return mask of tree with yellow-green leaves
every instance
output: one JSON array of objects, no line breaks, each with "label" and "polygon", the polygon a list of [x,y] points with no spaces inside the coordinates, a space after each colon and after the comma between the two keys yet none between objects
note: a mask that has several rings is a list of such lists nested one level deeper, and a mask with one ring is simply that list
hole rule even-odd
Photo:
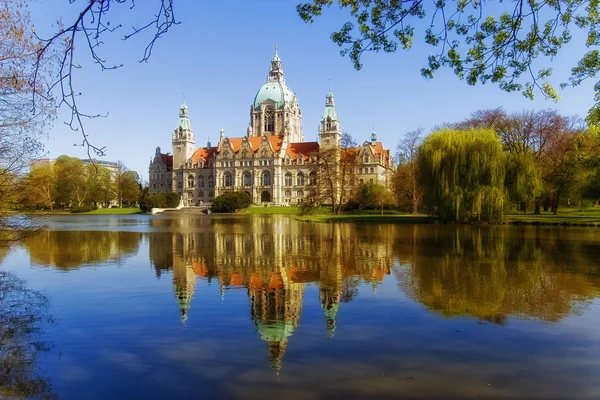
[{"label": "tree with yellow-green leaves", "polygon": [[496,133],[490,129],[476,129],[462,130],[444,129],[433,133],[424,140],[419,150],[418,164],[419,168],[419,179],[423,194],[424,205],[431,214],[440,216],[443,220],[459,222],[476,221],[500,221],[503,216],[503,210],[506,196],[504,185],[506,158],[502,150],[502,145]]}]

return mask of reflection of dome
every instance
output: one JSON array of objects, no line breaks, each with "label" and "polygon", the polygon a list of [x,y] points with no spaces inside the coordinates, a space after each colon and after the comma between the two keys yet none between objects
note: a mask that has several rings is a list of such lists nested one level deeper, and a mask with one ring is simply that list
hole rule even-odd
[{"label": "reflection of dome", "polygon": [[292,102],[294,97],[294,93],[290,90],[284,82],[277,81],[268,82],[263,85],[256,95],[254,101],[254,108],[259,109],[261,104],[266,101],[271,100],[275,102],[277,108],[283,107],[284,103],[288,102]]},{"label": "reflection of dome", "polygon": [[294,325],[290,322],[278,321],[261,321],[256,321],[257,330],[260,335],[262,340],[269,342],[278,342],[283,340],[291,335],[295,329]]}]

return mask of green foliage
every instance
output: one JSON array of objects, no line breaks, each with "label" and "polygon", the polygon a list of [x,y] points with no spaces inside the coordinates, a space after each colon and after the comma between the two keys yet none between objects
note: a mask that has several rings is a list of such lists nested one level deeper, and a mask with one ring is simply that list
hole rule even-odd
[{"label": "green foliage", "polygon": [[536,161],[532,152],[526,153],[510,153],[507,158],[505,185],[511,200],[522,205],[521,209],[525,212],[527,204],[531,203],[536,198],[541,195],[543,188],[543,183],[541,179],[541,170],[540,165]]},{"label": "green foliage", "polygon": [[500,221],[503,215],[504,196],[505,158],[499,138],[492,129],[471,129],[466,131],[446,129],[434,133],[425,139],[419,150],[418,164],[420,173],[419,178],[424,196],[424,203],[431,214],[439,215],[443,219],[449,221],[464,222],[473,220],[482,221]]},{"label": "green foliage", "polygon": [[97,206],[96,206],[92,204],[86,204],[80,207],[74,207],[70,209],[70,212],[73,213],[85,213],[93,211],[98,209]]},{"label": "green foliage", "polygon": [[147,191],[141,195],[139,199],[139,207],[141,211],[145,212],[149,212],[153,208],[175,208],[178,206],[180,199],[177,193],[171,192],[164,192],[156,194],[148,194]]},{"label": "green foliage", "polygon": [[245,208],[251,205],[251,197],[245,192],[229,192],[218,196],[212,204],[211,210],[214,212],[231,213],[237,210]]},{"label": "green foliage", "polygon": [[390,208],[395,205],[395,199],[391,191],[381,184],[369,182],[362,186],[356,199],[355,199],[358,204],[360,209],[379,209]]},{"label": "green foliage", "polygon": [[[326,0],[310,0],[297,6],[298,15],[307,23],[311,23],[334,3],[350,12],[352,20],[345,23],[331,35],[332,41],[342,48],[341,54],[350,58],[357,70],[362,68],[361,56],[366,52],[394,52],[399,49],[408,50],[412,47],[417,26],[425,28],[417,37],[423,36],[425,42],[433,48],[420,74],[430,79],[442,67],[450,68],[457,77],[471,85],[489,82],[497,84],[500,89],[509,92],[519,91],[528,98],[533,98],[536,91],[548,99],[559,100],[558,92],[548,80],[553,70],[546,67],[565,45],[571,41],[574,32],[582,32],[585,46],[594,48],[600,44],[600,15],[598,1],[571,0],[542,2],[519,0],[508,2],[488,2],[460,0],[455,2],[434,1]],[[589,78],[594,78],[600,70],[600,58],[598,50],[593,49],[584,55],[572,70],[570,82],[561,85],[577,85]],[[590,111],[588,123],[600,122],[600,85],[596,85],[596,104]],[[545,58],[548,62],[540,62],[543,68],[536,70],[532,66],[537,58]]]}]

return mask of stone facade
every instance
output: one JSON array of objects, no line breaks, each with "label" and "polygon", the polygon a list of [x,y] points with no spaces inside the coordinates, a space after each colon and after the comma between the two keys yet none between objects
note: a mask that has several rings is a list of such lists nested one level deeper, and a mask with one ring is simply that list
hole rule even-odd
[{"label": "stone facade", "polygon": [[188,109],[185,104],[180,107],[179,123],[172,137],[172,153],[163,154],[158,146],[149,168],[149,192],[175,191],[183,198],[185,206],[193,206],[209,203],[221,194],[230,191],[247,191],[254,203],[301,204],[317,187],[320,161],[324,151],[332,151],[339,157],[343,151],[351,151],[356,160],[356,168],[353,167],[351,191],[357,185],[371,181],[389,185],[393,168],[393,161],[389,153],[377,139],[373,131],[371,139],[358,148],[342,149],[342,132],[335,109],[333,93],[326,94],[325,108],[319,129],[319,142],[305,142],[297,96],[286,85],[280,58],[276,52],[272,59],[267,81],[256,94],[250,110],[250,123],[244,136],[228,138],[221,129],[218,145],[212,147],[209,141],[206,147],[196,148],[196,141],[189,117]]}]

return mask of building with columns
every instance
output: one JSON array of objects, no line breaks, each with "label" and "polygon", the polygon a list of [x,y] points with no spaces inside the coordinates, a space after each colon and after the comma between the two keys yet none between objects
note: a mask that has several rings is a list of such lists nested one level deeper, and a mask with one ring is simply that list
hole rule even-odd
[{"label": "building with columns", "polygon": [[[250,108],[250,122],[245,135],[228,138],[222,128],[218,143],[214,146],[208,141],[205,147],[196,148],[196,136],[192,127],[187,106],[182,104],[179,113],[179,122],[172,136],[172,153],[162,153],[158,146],[149,167],[149,190],[151,194],[167,191],[178,192],[186,206],[193,206],[212,202],[219,195],[229,191],[246,191],[255,203],[300,204],[314,193],[318,184],[321,161],[325,151],[340,157],[343,152],[341,127],[335,108],[334,95],[330,92],[326,94],[325,107],[318,131],[319,142],[305,142],[302,124],[302,117],[297,97],[287,85],[280,58],[276,50],[272,59],[266,83],[259,89]],[[389,185],[394,166],[390,151],[386,150],[373,132],[370,140],[351,150],[356,163],[352,166],[350,191],[364,183],[371,182]]]}]

